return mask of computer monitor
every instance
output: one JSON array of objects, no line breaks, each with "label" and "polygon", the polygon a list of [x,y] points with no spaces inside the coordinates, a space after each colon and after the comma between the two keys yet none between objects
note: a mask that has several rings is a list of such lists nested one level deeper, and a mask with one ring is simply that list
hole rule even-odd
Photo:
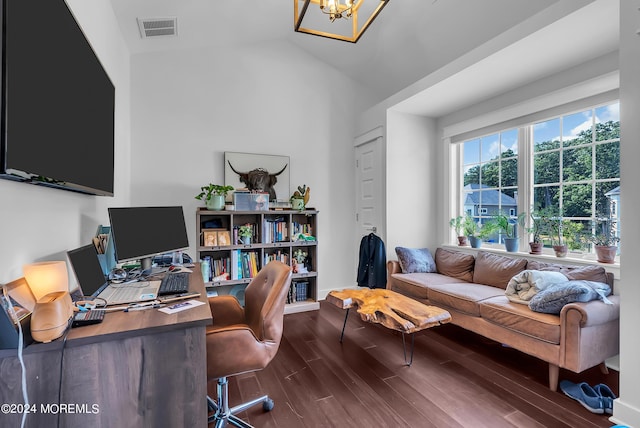
[{"label": "computer monitor", "polygon": [[103,272],[98,259],[98,254],[94,244],[90,244],[68,251],[67,253],[69,260],[74,272],[80,289],[82,293],[83,297],[95,296],[106,286],[108,281]]},{"label": "computer monitor", "polygon": [[142,207],[108,208],[111,227],[111,236],[114,246],[116,257],[118,263],[140,259],[142,270],[149,270],[152,265],[152,259],[154,255],[175,251],[184,250],[189,246],[183,210],[182,206],[168,206],[164,207]]}]

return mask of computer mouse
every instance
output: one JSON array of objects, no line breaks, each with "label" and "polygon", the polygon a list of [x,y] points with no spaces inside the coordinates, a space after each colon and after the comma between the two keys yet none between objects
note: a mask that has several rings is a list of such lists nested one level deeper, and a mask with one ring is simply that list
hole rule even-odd
[{"label": "computer mouse", "polygon": [[179,272],[182,270],[178,267],[173,265],[168,268],[169,272]]}]

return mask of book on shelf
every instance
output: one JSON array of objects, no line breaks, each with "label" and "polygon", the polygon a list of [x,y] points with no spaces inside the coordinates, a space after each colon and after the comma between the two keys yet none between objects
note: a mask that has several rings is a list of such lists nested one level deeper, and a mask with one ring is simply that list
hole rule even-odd
[{"label": "book on shelf", "polygon": [[288,231],[288,223],[284,217],[278,217],[276,218],[264,219],[263,223],[262,232],[262,243],[271,243],[287,241],[289,236]]},{"label": "book on shelf", "polygon": [[283,252],[282,250],[278,250],[278,251],[271,253],[266,253],[264,257],[264,264],[262,265],[265,265],[272,261],[276,260],[281,262],[285,264],[289,264],[289,257],[288,252]]},{"label": "book on shelf", "polygon": [[311,224],[305,223],[300,223],[293,220],[291,227],[291,239],[293,240],[297,238],[300,234],[309,235],[313,236],[313,228]]},{"label": "book on shelf", "polygon": [[308,287],[309,281],[292,281],[287,297],[286,303],[291,304],[291,303],[302,302],[307,300],[308,292]]},{"label": "book on shelf", "polygon": [[236,250],[231,250],[230,265],[230,280],[237,280],[241,279],[252,278],[256,276],[260,269],[259,260],[259,255],[257,251],[242,251],[238,249]]}]

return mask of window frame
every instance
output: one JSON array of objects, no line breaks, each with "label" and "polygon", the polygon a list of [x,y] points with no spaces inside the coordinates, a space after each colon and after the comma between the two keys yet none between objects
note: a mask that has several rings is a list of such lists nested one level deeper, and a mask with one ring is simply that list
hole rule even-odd
[{"label": "window frame", "polygon": [[[454,190],[458,203],[452,203],[453,210],[462,212],[464,206],[465,184],[464,143],[482,138],[489,135],[502,133],[514,129],[518,130],[518,151],[516,155],[518,160],[517,197],[519,211],[525,213],[526,222],[525,227],[520,229],[521,235],[528,239],[521,239],[518,252],[528,252],[528,243],[530,235],[525,229],[530,226],[530,214],[532,210],[534,198],[534,189],[550,185],[552,183],[535,183],[534,170],[535,145],[534,138],[534,125],[559,118],[561,125],[564,118],[571,115],[589,111],[591,123],[591,141],[578,147],[591,147],[591,178],[587,180],[577,181],[564,180],[562,165],[563,158],[562,154],[565,149],[577,150],[571,146],[565,146],[565,140],[560,139],[559,152],[560,170],[558,188],[563,189],[567,182],[572,185],[587,184],[591,185],[591,217],[578,218],[574,216],[570,219],[590,221],[597,215],[594,211],[598,183],[616,182],[620,185],[620,171],[617,177],[598,178],[596,171],[598,159],[596,155],[598,146],[603,144],[620,143],[620,135],[613,139],[599,140],[596,130],[597,123],[607,123],[597,119],[597,109],[618,104],[619,109],[620,100],[616,98],[562,111],[556,111],[547,117],[538,117],[518,125],[511,123],[500,129],[495,125],[490,133],[485,128],[476,132],[467,132],[463,139],[459,139],[451,144],[451,152],[456,162],[451,166],[456,167],[457,185]],[[592,245],[589,249],[583,247],[580,252],[572,252],[570,257],[586,260],[595,260],[595,253]],[[619,218],[619,206],[613,201],[611,214]],[[486,248],[503,249],[503,244],[494,244],[485,242]],[[544,248],[544,254],[553,255],[552,249]],[[479,165],[490,162],[480,159]],[[559,196],[562,203],[562,192]],[[619,263],[619,255],[615,262]],[[617,122],[621,120],[618,114]]]}]

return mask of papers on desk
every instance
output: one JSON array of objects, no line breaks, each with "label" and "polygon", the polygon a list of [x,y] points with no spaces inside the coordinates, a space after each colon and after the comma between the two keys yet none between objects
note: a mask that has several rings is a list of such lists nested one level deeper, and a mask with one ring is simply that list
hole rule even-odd
[{"label": "papers on desk", "polygon": [[186,310],[194,308],[201,305],[206,303],[198,300],[187,300],[189,301],[179,302],[157,310],[160,312],[163,312],[167,314],[172,314]]}]

